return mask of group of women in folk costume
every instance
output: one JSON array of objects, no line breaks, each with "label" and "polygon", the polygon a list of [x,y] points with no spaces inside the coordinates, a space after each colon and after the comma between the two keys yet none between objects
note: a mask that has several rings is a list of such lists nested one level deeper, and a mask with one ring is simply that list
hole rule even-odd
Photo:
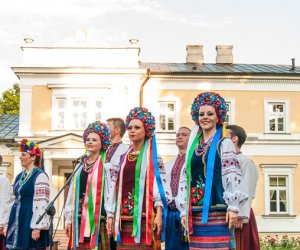
[{"label": "group of women in folk costume", "polygon": [[[69,249],[110,249],[110,239],[112,235],[117,242],[117,249],[161,249],[159,235],[164,242],[165,236],[165,229],[168,207],[159,171],[163,168],[163,163],[157,152],[155,132],[155,118],[146,108],[136,107],[131,110],[126,119],[126,127],[130,141],[130,146],[126,153],[110,162],[106,162],[106,151],[110,144],[110,133],[107,125],[98,121],[88,125],[83,134],[83,140],[86,150],[90,152],[90,156],[82,160],[78,166],[78,170],[72,180],[67,198],[65,211],[66,223],[66,230],[69,236]],[[223,126],[227,110],[226,102],[219,94],[211,92],[205,92],[198,95],[193,102],[191,114],[195,125],[191,132],[185,162],[180,173],[178,191],[175,201],[176,208],[180,211],[181,223],[190,249],[234,249],[234,239],[232,227],[238,215],[239,210],[247,199],[247,195],[241,191],[242,174],[233,144],[230,139],[225,137]],[[40,169],[36,168],[35,161],[41,156],[35,144],[22,142],[24,155],[22,159],[25,170],[16,179],[14,191],[17,198],[10,217],[7,238],[7,246],[12,249],[20,249],[19,244],[27,244],[27,248],[40,249],[47,247],[49,243],[49,236],[46,236],[49,223],[46,215],[41,224],[36,225],[37,213],[33,212],[33,216],[27,217],[22,215],[26,209],[35,207],[40,208],[36,201],[44,200],[46,208],[49,198],[49,181],[45,173]],[[31,229],[26,234],[27,243],[23,242],[25,238],[18,238],[21,228],[26,224],[31,225]],[[36,190],[43,190],[44,196],[36,197],[42,193]],[[26,196],[28,200],[22,200]]]},{"label": "group of women in folk costume", "polygon": [[[160,249],[160,242],[158,237],[163,230],[163,209],[166,203],[159,172],[159,165],[163,163],[157,152],[156,139],[154,134],[155,128],[155,119],[146,108],[136,107],[130,111],[126,119],[126,127],[129,133],[130,147],[127,152],[118,159],[107,163],[105,161],[105,153],[110,143],[110,136],[108,127],[104,123],[94,122],[88,126],[83,135],[86,150],[90,152],[91,156],[82,161],[70,187],[67,199],[65,212],[67,228],[67,232],[70,238],[69,249],[110,249],[110,237],[113,236],[117,242],[117,249],[132,249],[136,248],[147,249]],[[105,219],[100,217],[106,213],[107,220],[105,229]],[[155,234],[153,228],[157,228]]]},{"label": "group of women in folk costume", "polygon": [[[92,137],[93,143],[99,142],[97,147],[89,146],[89,140],[85,139],[86,149],[91,152],[92,156],[82,162],[82,170],[77,175],[73,182],[73,187],[69,193],[73,198],[69,211],[75,208],[72,216],[68,213],[67,222],[72,223],[72,240],[74,248],[84,247],[88,242],[90,250],[101,245],[102,249],[109,249],[108,239],[112,234],[116,241],[118,249],[160,249],[160,242],[157,237],[161,233],[164,241],[164,227],[167,214],[167,204],[161,181],[160,174],[163,164],[157,153],[155,130],[155,120],[151,113],[146,108],[138,107],[131,110],[126,119],[126,127],[130,141],[130,147],[126,154],[120,157],[118,166],[104,163],[105,150],[109,144],[109,133],[105,124],[95,123],[85,131],[86,138]],[[236,220],[240,209],[248,198],[242,190],[242,174],[234,146],[231,140],[225,137],[226,129],[223,125],[227,111],[225,100],[218,94],[213,92],[205,92],[198,95],[193,102],[191,113],[195,126],[192,130],[187,149],[186,162],[180,173],[178,192],[175,202],[177,208],[180,212],[181,220],[190,249],[235,249],[233,230],[233,226]],[[95,191],[96,185],[103,187],[104,174],[108,185],[105,185],[105,202],[104,206],[107,214],[106,231],[100,224],[101,203],[103,194],[103,189]],[[153,228],[157,230],[157,234],[153,233]]]}]

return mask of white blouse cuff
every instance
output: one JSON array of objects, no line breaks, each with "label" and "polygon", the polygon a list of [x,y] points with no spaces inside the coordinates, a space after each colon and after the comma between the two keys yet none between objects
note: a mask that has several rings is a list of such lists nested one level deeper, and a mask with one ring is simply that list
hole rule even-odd
[{"label": "white blouse cuff", "polygon": [[[226,191],[224,192],[223,197],[225,201],[228,206],[228,210],[235,211],[239,212],[244,203],[248,200],[248,195],[238,190],[233,193]],[[232,209],[229,209],[230,208]]]}]

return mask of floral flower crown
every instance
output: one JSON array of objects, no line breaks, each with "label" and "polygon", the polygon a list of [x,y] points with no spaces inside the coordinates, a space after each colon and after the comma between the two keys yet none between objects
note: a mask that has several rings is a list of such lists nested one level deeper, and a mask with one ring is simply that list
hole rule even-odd
[{"label": "floral flower crown", "polygon": [[98,121],[97,121],[88,125],[88,126],[84,131],[83,136],[83,140],[85,144],[87,139],[87,138],[90,133],[94,133],[98,134],[101,140],[101,149],[105,151],[107,149],[111,142],[110,139],[110,132],[108,126],[104,123],[102,123]]},{"label": "floral flower crown", "polygon": [[31,154],[29,155],[34,155],[38,157],[41,157],[42,155],[42,151],[40,149],[38,144],[30,141],[26,139],[24,139],[21,141],[20,148],[20,152],[25,152]]},{"label": "floral flower crown", "polygon": [[192,119],[198,126],[199,124],[199,110],[201,106],[208,105],[212,106],[215,110],[218,118],[218,124],[221,125],[223,124],[226,118],[226,116],[228,108],[226,104],[225,99],[218,94],[219,93],[211,92],[203,92],[205,93],[200,93],[194,100],[191,110]]},{"label": "floral flower crown", "polygon": [[129,124],[131,120],[136,119],[140,120],[143,124],[145,129],[146,135],[148,138],[153,136],[154,135],[155,127],[155,117],[151,114],[153,113],[149,112],[147,108],[141,107],[136,107],[132,109],[131,109],[128,115],[127,116],[125,123],[126,129],[128,129]]}]

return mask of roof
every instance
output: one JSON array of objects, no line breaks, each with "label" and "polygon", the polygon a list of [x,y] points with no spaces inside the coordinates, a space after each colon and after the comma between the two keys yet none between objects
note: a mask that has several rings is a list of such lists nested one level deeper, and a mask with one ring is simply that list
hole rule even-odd
[{"label": "roof", "polygon": [[151,74],[189,74],[193,73],[203,75],[209,75],[213,74],[218,75],[275,75],[296,76],[300,76],[300,67],[295,67],[293,70],[291,65],[282,65],[260,64],[214,64],[206,63],[202,64],[180,63],[151,63],[143,62],[139,65],[141,69],[149,69]]},{"label": "roof", "polygon": [[0,140],[12,140],[18,135],[19,127],[19,115],[13,115],[3,114],[5,115],[0,115]]}]

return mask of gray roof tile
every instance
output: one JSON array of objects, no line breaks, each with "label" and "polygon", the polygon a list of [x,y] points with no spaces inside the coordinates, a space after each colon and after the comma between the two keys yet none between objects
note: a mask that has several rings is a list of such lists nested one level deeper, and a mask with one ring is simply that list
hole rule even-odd
[{"label": "gray roof tile", "polygon": [[12,140],[17,136],[19,129],[19,115],[10,115],[4,114],[6,115],[0,115],[0,140]]}]

